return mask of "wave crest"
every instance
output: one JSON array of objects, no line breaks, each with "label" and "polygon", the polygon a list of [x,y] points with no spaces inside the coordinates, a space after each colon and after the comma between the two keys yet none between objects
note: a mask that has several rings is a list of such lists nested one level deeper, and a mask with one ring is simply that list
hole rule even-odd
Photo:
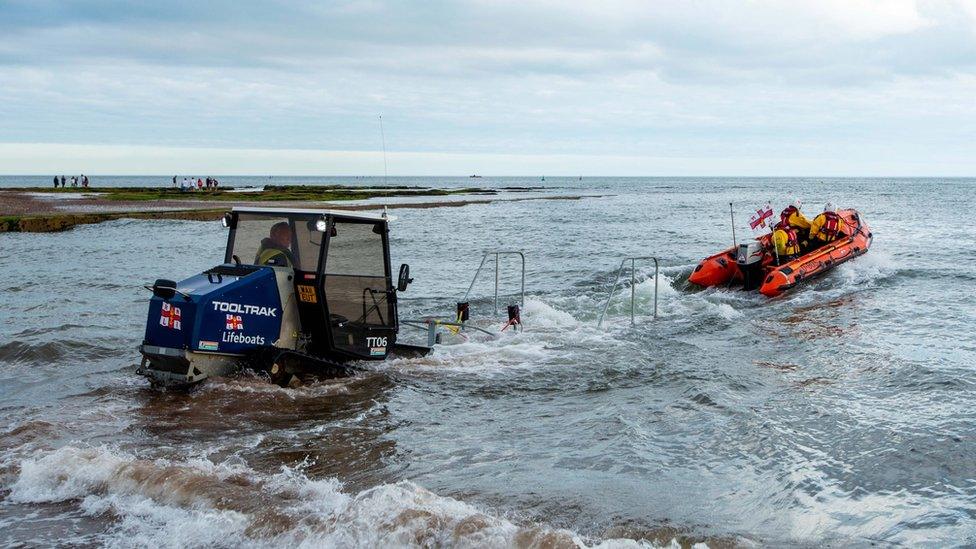
[{"label": "wave crest", "polygon": [[[107,546],[265,546],[269,544],[296,546],[325,546],[586,547],[588,542],[574,532],[533,524],[522,526],[482,511],[468,503],[433,493],[409,481],[380,485],[355,494],[347,494],[336,479],[310,479],[300,471],[283,466],[277,474],[262,474],[238,463],[215,464],[205,459],[180,461],[139,459],[118,449],[67,447],[21,460],[19,475],[9,487],[10,503],[52,503],[77,501],[83,513],[115,519],[103,542]],[[617,539],[597,542],[599,547],[632,546],[652,547],[648,542]]]}]

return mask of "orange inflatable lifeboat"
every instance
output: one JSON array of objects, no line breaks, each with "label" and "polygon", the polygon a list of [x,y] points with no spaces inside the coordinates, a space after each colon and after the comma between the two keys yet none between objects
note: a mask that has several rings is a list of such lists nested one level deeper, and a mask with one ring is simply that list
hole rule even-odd
[{"label": "orange inflatable lifeboat", "polygon": [[867,252],[873,239],[870,229],[855,209],[837,210],[844,222],[844,231],[836,240],[808,252],[789,262],[777,266],[771,243],[771,234],[764,235],[754,240],[716,254],[701,261],[689,278],[690,282],[705,287],[740,284],[747,290],[758,289],[760,293],[769,297],[775,297],[791,289],[801,282],[820,275],[838,265]]}]

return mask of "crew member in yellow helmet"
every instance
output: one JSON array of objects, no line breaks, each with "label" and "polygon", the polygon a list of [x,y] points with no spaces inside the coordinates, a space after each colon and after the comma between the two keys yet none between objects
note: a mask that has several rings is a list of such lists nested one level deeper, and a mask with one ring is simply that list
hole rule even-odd
[{"label": "crew member in yellow helmet", "polygon": [[805,252],[810,247],[807,238],[811,224],[809,220],[804,216],[800,210],[802,202],[798,199],[794,199],[792,203],[781,212],[781,223],[787,224],[794,229],[799,237],[799,242],[801,253]]},{"label": "crew member in yellow helmet", "polygon": [[294,257],[291,251],[292,239],[292,232],[288,222],[284,221],[272,226],[269,233],[269,237],[263,239],[255,258],[255,265],[264,265],[294,267]]},{"label": "crew member in yellow helmet", "polygon": [[781,212],[781,222],[787,223],[795,229],[799,230],[805,233],[809,231],[811,225],[810,221],[800,212],[801,203],[799,199],[796,199]]},{"label": "crew member in yellow helmet", "polygon": [[788,263],[797,257],[801,253],[800,244],[798,238],[798,231],[791,226],[786,221],[781,220],[774,228],[772,239],[776,249],[776,254],[780,264]]},{"label": "crew member in yellow helmet", "polygon": [[811,223],[809,237],[812,247],[818,247],[835,240],[842,235],[844,228],[844,221],[836,212],[835,206],[831,203],[826,203],[823,213],[819,214]]}]

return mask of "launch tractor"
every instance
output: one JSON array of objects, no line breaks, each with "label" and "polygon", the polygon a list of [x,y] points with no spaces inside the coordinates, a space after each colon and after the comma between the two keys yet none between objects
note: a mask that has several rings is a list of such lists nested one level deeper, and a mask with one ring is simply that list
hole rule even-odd
[{"label": "launch tractor", "polygon": [[389,222],[395,219],[389,215],[330,210],[236,207],[221,220],[229,230],[223,263],[179,282],[161,279],[146,288],[152,291],[144,340],[139,349],[143,357],[139,371],[158,386],[191,386],[213,376],[225,376],[246,368],[266,373],[272,381],[283,385],[295,382],[304,375],[335,376],[348,374],[360,361],[383,360],[395,355],[416,356],[428,353],[430,348],[397,343],[399,324],[397,297],[412,281],[407,264],[401,264],[396,281],[392,275],[389,244]]}]

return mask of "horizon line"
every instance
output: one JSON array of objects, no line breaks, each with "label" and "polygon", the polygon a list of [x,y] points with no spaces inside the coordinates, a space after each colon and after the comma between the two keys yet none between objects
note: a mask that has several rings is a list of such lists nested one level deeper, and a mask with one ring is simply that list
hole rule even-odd
[{"label": "horizon line", "polygon": [[781,179],[785,178],[800,179],[976,179],[976,175],[560,175],[538,174],[504,175],[478,174],[400,174],[396,175],[354,174],[260,174],[195,172],[192,176],[187,173],[119,173],[49,172],[47,173],[0,173],[0,178],[25,177],[40,177],[88,175],[90,177],[151,177],[155,178],[211,177],[288,178],[358,178],[380,179],[403,178],[456,178],[469,179],[492,178],[524,179],[529,178],[578,179]]},{"label": "horizon line", "polygon": [[[400,173],[392,177],[466,177],[477,175],[484,177],[563,177],[567,178],[594,177],[832,178],[976,178],[976,161],[951,161],[903,155],[893,158],[842,158],[835,156],[799,156],[777,157],[731,155],[679,155],[564,153],[518,153],[387,151],[390,170]],[[171,177],[175,174],[222,174],[227,177],[391,177],[384,173],[384,156],[381,151],[361,150],[279,149],[89,144],[25,143],[0,142],[0,170],[6,177],[85,173],[103,176]],[[943,174],[925,173],[937,166]]]}]

